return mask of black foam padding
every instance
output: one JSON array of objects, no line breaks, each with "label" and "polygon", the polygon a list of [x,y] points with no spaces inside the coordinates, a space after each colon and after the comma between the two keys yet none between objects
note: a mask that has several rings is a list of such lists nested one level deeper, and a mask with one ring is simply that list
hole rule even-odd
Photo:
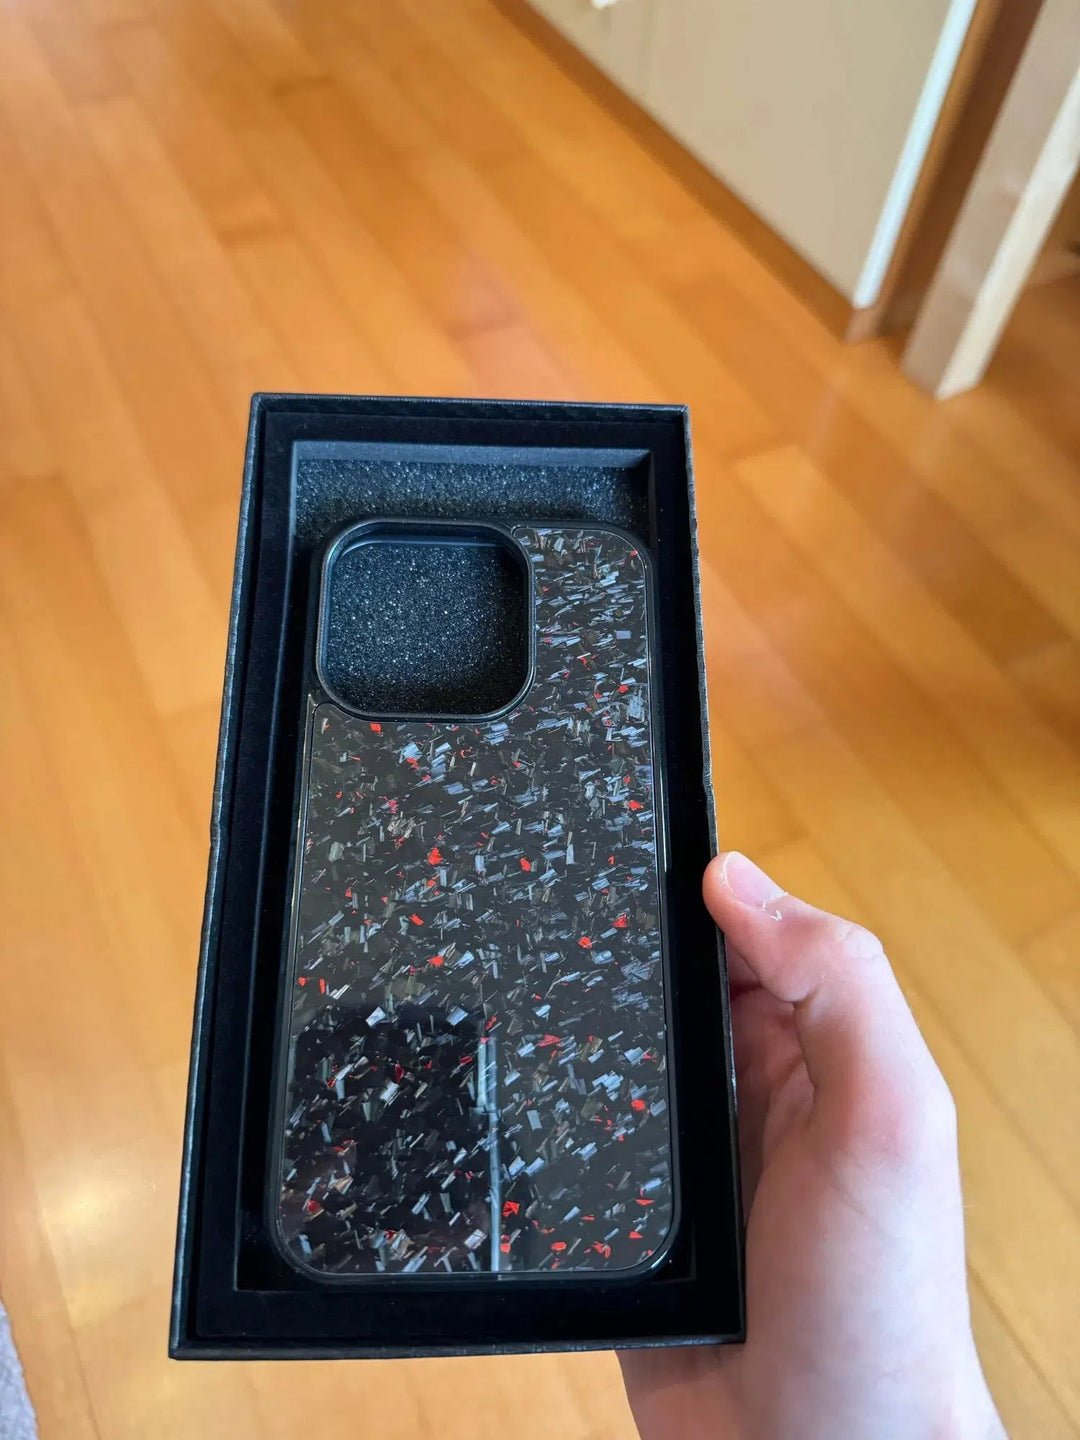
[{"label": "black foam padding", "polygon": [[352,456],[344,445],[337,456],[301,456],[297,463],[295,494],[296,539],[306,549],[319,545],[352,521],[385,517],[508,522],[531,520],[591,521],[628,530],[647,544],[649,539],[648,474],[647,465],[531,464],[509,458],[505,463],[438,463],[361,457],[362,447]]},{"label": "black foam padding", "polygon": [[464,540],[437,542],[385,535],[359,542],[335,557],[328,580],[322,661],[323,677],[339,699],[363,713],[378,715],[480,715],[503,708],[523,689],[527,673],[527,574],[508,545]]}]

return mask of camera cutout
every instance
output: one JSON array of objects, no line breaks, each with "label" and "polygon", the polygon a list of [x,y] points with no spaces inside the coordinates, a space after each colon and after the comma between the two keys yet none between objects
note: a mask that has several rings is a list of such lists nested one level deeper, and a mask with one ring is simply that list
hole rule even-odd
[{"label": "camera cutout", "polygon": [[525,690],[531,668],[531,619],[529,561],[509,533],[481,525],[378,521],[351,528],[330,547],[323,569],[318,652],[319,677],[327,692],[347,708],[373,717],[472,718],[505,710]]}]

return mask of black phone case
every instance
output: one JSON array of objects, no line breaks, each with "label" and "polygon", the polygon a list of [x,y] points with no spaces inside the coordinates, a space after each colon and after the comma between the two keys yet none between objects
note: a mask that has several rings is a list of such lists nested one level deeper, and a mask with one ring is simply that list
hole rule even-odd
[{"label": "black phone case", "polygon": [[[334,699],[322,677],[323,626],[313,622],[293,876],[293,901],[279,1020],[277,1103],[271,1143],[270,1227],[289,1262],[322,1281],[359,1282],[371,1277],[630,1277],[658,1263],[675,1231],[677,1204],[667,1044],[669,995],[660,884],[664,847],[648,557],[630,535],[600,526],[518,523],[500,534],[523,551],[531,584],[532,658],[527,686],[505,711],[480,718],[361,716]],[[321,566],[320,615],[333,558],[359,535],[395,522],[353,526],[328,547]]]}]

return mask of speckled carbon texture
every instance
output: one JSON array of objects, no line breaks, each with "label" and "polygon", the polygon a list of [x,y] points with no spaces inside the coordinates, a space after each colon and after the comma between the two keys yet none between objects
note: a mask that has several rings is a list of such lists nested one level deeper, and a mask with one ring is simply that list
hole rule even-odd
[{"label": "speckled carbon texture", "polygon": [[505,456],[484,463],[474,454],[467,462],[395,461],[384,457],[364,458],[364,448],[344,446],[337,456],[301,455],[295,496],[297,540],[304,547],[317,547],[352,521],[382,517],[474,520],[512,524],[523,521],[577,521],[616,526],[641,536],[648,535],[648,482],[645,470],[635,465],[546,465],[518,463]]},{"label": "speckled carbon texture", "polygon": [[534,683],[510,714],[478,722],[365,721],[326,701],[312,708],[301,873],[289,976],[291,1057],[282,1112],[280,1231],[287,1253],[308,1269],[340,1279],[378,1273],[606,1271],[646,1265],[668,1236],[673,1209],[645,564],[632,540],[604,530],[519,525],[514,531],[531,558],[535,589],[536,659]]},{"label": "speckled carbon texture", "polygon": [[371,713],[444,715],[482,714],[506,707],[523,689],[528,663],[525,573],[507,544],[413,542],[404,537],[382,536],[379,543],[359,543],[344,549],[333,562],[325,602],[326,643],[323,658],[323,678],[333,694],[355,709]]}]

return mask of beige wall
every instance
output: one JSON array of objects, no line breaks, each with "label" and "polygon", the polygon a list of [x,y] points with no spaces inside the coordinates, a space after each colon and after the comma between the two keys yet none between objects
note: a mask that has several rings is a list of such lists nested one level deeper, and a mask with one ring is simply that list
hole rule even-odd
[{"label": "beige wall", "polygon": [[589,0],[533,0],[534,4],[594,58],[856,305],[874,302],[975,0],[622,0],[598,11]]},{"label": "beige wall", "polygon": [[649,41],[653,24],[654,6],[666,0],[611,0],[598,4],[593,0],[530,0],[531,4],[570,39],[612,79],[637,100],[643,101]]}]

